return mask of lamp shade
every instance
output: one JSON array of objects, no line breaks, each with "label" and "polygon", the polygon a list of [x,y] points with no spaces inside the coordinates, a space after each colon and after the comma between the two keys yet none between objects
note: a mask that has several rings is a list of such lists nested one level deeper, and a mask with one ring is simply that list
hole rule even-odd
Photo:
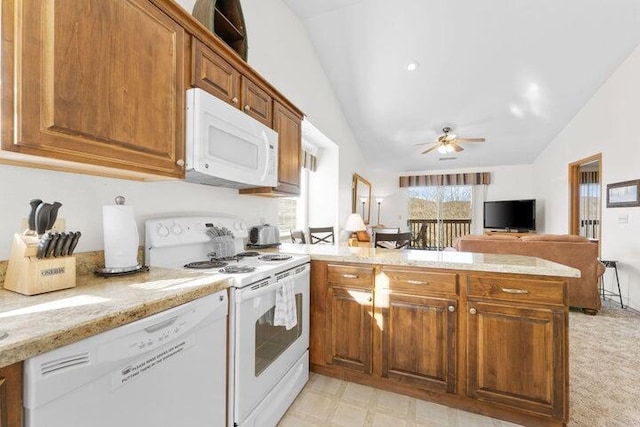
[{"label": "lamp shade", "polygon": [[352,213],[348,218],[345,225],[345,230],[352,232],[366,230],[366,227],[362,218],[359,213]]}]

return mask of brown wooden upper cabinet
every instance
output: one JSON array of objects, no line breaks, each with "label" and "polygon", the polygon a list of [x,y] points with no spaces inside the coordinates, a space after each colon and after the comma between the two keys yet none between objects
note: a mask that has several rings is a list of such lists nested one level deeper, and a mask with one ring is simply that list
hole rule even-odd
[{"label": "brown wooden upper cabinet", "polygon": [[37,166],[132,178],[183,177],[185,96],[184,62],[185,58],[185,29],[148,0],[60,0],[52,2],[38,0],[2,1],[2,157]]},{"label": "brown wooden upper cabinet", "polygon": [[273,98],[268,92],[242,74],[225,59],[195,38],[192,45],[192,85],[201,88],[235,107],[239,108],[252,117],[269,127],[273,127]]}]

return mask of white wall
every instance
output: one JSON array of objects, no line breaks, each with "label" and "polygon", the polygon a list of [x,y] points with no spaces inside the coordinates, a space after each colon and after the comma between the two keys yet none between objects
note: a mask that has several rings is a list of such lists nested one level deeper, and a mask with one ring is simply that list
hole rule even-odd
[{"label": "white wall", "polygon": [[339,147],[339,187],[332,190],[338,192],[338,217],[340,226],[344,225],[348,216],[351,212],[351,182],[353,173],[361,173],[366,176],[368,166],[343,114],[342,109],[324,72],[304,25],[290,9],[280,0],[241,0],[247,28],[249,44],[248,62],[260,73],[303,111],[311,123]]},{"label": "white wall", "polygon": [[[237,195],[237,191],[180,182],[143,183],[34,169],[0,165],[0,259],[8,259],[12,233],[18,231],[21,218],[26,217],[29,210],[28,200],[38,197],[46,201],[58,200],[64,204],[59,214],[66,219],[68,229],[82,231],[83,236],[77,248],[78,252],[102,249],[102,227],[101,206],[111,204],[115,195],[124,195],[135,210],[140,231],[143,235],[142,223],[149,217],[188,213],[216,213],[243,217],[251,224],[259,222],[261,218],[273,223],[277,223],[277,201],[269,199]],[[339,194],[339,216],[343,224],[350,211],[351,174],[365,167],[360,150],[353,137],[302,24],[281,0],[247,0],[242,2],[249,39],[249,63],[269,81],[304,111],[318,128],[340,146],[340,187],[334,190]],[[187,10],[191,11],[195,0],[180,0]]]},{"label": "white wall", "polygon": [[[568,164],[597,153],[602,153],[602,175],[603,189],[610,183],[640,178],[640,170],[637,165],[640,158],[640,129],[638,122],[640,111],[640,48],[637,48],[537,159],[533,166],[535,194],[546,201],[545,218],[547,233],[566,233],[568,229],[569,199]],[[624,297],[630,306],[640,310],[640,208],[606,208],[606,197],[603,201],[601,254],[603,259],[617,260]],[[628,223],[620,223],[617,218],[622,215],[629,215]],[[611,288],[612,278],[609,271],[606,278],[607,286]]]}]

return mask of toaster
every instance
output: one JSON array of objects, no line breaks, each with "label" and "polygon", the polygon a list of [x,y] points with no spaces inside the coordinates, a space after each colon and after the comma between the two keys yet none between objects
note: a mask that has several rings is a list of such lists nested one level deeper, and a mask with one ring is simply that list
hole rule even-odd
[{"label": "toaster", "polygon": [[249,229],[249,244],[253,246],[276,246],[280,244],[279,235],[279,230],[277,226],[265,224],[266,225],[254,226]]}]

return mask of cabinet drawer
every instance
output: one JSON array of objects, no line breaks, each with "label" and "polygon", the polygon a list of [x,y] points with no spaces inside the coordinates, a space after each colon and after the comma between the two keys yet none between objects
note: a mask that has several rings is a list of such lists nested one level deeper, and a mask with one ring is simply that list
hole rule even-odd
[{"label": "cabinet drawer", "polygon": [[336,283],[370,289],[373,285],[373,268],[369,266],[365,267],[336,265],[328,265],[328,282],[336,284]]},{"label": "cabinet drawer", "polygon": [[393,291],[406,292],[412,295],[418,295],[429,294],[435,292],[439,293],[454,294],[458,293],[456,283],[457,275],[450,273],[424,272],[409,270],[394,269],[384,268],[382,271],[387,278],[389,287]]},{"label": "cabinet drawer", "polygon": [[565,299],[565,286],[562,281],[554,280],[532,279],[508,278],[493,276],[469,276],[467,293],[469,297],[473,297],[488,298],[502,300],[540,303],[562,305]]}]

